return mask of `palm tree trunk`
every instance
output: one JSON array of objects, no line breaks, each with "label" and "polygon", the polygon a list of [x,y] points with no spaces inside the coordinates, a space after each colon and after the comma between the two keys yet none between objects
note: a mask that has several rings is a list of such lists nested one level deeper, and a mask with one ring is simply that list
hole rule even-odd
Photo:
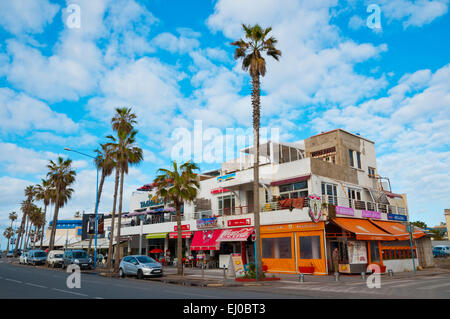
[{"label": "palm tree trunk", "polygon": [[51,232],[49,246],[49,251],[55,250],[54,249],[54,244],[56,232],[56,228],[59,210],[60,194],[59,184],[56,189],[55,209],[53,218],[53,222]]},{"label": "palm tree trunk", "polygon": [[121,224],[122,207],[123,193],[124,174],[124,170],[122,166],[121,170],[120,183],[120,193],[119,202],[118,223],[118,227],[116,239],[115,261],[115,265],[114,270],[116,272],[118,272],[119,268],[120,258],[120,244]]},{"label": "palm tree trunk", "polygon": [[113,249],[112,245],[114,237],[115,221],[116,204],[117,200],[117,196],[119,181],[119,169],[120,168],[116,167],[115,186],[114,194],[113,207],[112,215],[111,220],[111,227],[109,245],[108,252],[107,265],[107,269],[111,269],[111,262],[113,254]]},{"label": "palm tree trunk", "polygon": [[23,243],[23,247],[22,249],[23,251],[27,251],[29,235],[30,228],[29,230],[30,222],[30,218],[31,217],[27,216],[26,226],[25,230],[25,234]]},{"label": "palm tree trunk", "polygon": [[7,249],[6,251],[8,254],[9,251],[10,237],[8,237],[7,245]]},{"label": "palm tree trunk", "polygon": [[181,218],[181,206],[178,204],[176,204],[176,208],[177,226],[178,237],[177,238],[177,274],[182,276],[183,272],[182,253],[182,239]]},{"label": "palm tree trunk", "polygon": [[[43,226],[42,224],[41,235],[41,241],[40,248],[42,251],[43,247],[44,231],[45,225],[45,220]],[[44,217],[46,216],[47,212],[47,205],[45,205],[44,212]]]},{"label": "palm tree trunk", "polygon": [[88,252],[89,257],[91,253],[91,249],[92,243],[93,235],[89,235],[89,239]]},{"label": "palm tree trunk", "polygon": [[256,248],[256,257],[257,261],[256,266],[258,277],[261,278],[263,274],[262,271],[262,259],[261,248],[260,225],[260,213],[259,190],[259,147],[260,149],[259,140],[260,116],[260,81],[259,76],[254,76],[252,79],[252,83],[253,87],[252,92],[253,118],[254,147],[256,151],[254,155],[254,165],[253,169],[254,177],[253,185],[254,199],[254,219],[256,234],[256,238],[255,242]]}]

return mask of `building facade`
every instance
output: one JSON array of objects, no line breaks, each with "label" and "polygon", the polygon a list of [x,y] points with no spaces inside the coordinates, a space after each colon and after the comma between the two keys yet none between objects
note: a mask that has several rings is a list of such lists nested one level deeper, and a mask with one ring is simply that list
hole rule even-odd
[{"label": "building facade", "polygon": [[[374,142],[352,133],[338,129],[319,134],[297,143],[283,143],[269,141],[261,145],[260,175],[259,186],[262,255],[265,271],[276,273],[309,273],[323,275],[336,271],[347,273],[358,273],[366,270],[368,264],[377,264],[381,270],[390,269],[412,270],[412,256],[409,239],[404,223],[409,220],[406,194],[393,193],[389,178],[378,175]],[[252,148],[242,149],[243,157],[223,163],[221,169],[199,174],[200,186],[198,196],[194,202],[185,204],[182,212],[183,252],[187,259],[200,255],[205,258],[212,267],[227,267],[231,254],[241,254],[244,263],[254,262],[254,244],[251,239],[254,223]],[[122,234],[136,239],[141,253],[164,252],[158,258],[167,258],[167,252],[176,257],[176,220],[173,208],[154,197],[154,185],[149,184],[134,192],[130,200],[130,223],[123,225]],[[413,235],[414,239],[422,238],[425,234],[417,230]],[[414,245],[415,259],[421,251]],[[136,243],[130,250],[139,253]]]}]

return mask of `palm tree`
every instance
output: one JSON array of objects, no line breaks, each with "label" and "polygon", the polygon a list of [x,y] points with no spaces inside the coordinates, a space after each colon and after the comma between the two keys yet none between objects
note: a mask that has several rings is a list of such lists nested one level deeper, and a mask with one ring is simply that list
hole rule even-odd
[{"label": "palm tree", "polygon": [[14,231],[12,227],[8,227],[8,229],[7,227],[3,233],[3,236],[8,239],[7,244],[7,250],[5,251],[9,252],[9,250],[10,238],[14,236]]},{"label": "palm tree", "polygon": [[25,188],[24,194],[25,193],[26,200],[22,202],[21,206],[21,210],[23,214],[20,226],[18,230],[17,237],[16,245],[15,247],[14,256],[17,256],[17,252],[21,244],[21,240],[23,242],[24,237],[25,225],[26,219],[32,208],[33,201],[35,194],[35,190],[33,185],[30,185]]},{"label": "palm tree", "polygon": [[[120,171],[120,185],[119,196],[118,219],[118,228],[116,238],[116,245],[119,245],[120,241],[120,237],[121,217],[122,213],[123,191],[124,175],[128,173],[129,165],[137,165],[143,161],[143,153],[142,149],[136,146],[136,141],[135,137],[138,131],[134,130],[127,132],[119,129],[118,133],[119,143],[113,143],[109,146],[118,146],[114,150],[117,160],[117,165]],[[120,250],[116,248],[115,253],[115,260],[118,261],[120,257],[119,254]],[[116,273],[118,272],[119,262],[116,262],[114,268]],[[108,137],[111,139],[112,136]]]},{"label": "palm tree", "polygon": [[31,231],[33,238],[33,244],[35,248],[36,236],[38,233],[39,235],[39,231],[43,226],[43,222],[45,225],[45,214],[42,210],[42,208],[39,208],[35,206],[30,215],[30,221],[33,226],[34,226],[34,230],[31,230]]},{"label": "palm tree", "polygon": [[243,24],[243,28],[245,32],[246,41],[241,39],[230,44],[237,46],[234,56],[234,60],[243,59],[242,68],[245,71],[249,71],[252,83],[253,128],[254,136],[254,146],[256,149],[254,156],[254,179],[253,183],[254,203],[254,217],[256,234],[257,268],[258,276],[262,276],[261,247],[260,237],[259,180],[259,146],[260,110],[260,76],[265,76],[266,70],[266,64],[265,60],[262,56],[263,51],[277,61],[281,55],[281,51],[275,48],[277,41],[274,37],[267,37],[272,29],[271,27],[264,29],[257,24],[253,26]]},{"label": "palm tree", "polygon": [[55,209],[53,217],[53,224],[51,230],[50,240],[49,245],[49,251],[53,250],[54,245],[59,208],[64,206],[70,198],[73,191],[74,190],[67,188],[75,182],[76,173],[71,166],[72,160],[69,159],[65,160],[61,157],[59,157],[56,163],[51,160],[47,166],[49,170],[47,177],[55,189],[56,194],[55,197]]},{"label": "palm tree", "polygon": [[181,217],[181,208],[185,202],[191,202],[196,198],[200,186],[197,176],[193,171],[198,169],[198,167],[195,163],[187,162],[178,167],[177,162],[173,160],[173,170],[165,169],[162,168],[157,171],[158,175],[154,181],[156,184],[156,197],[163,199],[165,203],[169,203],[175,206],[176,211],[177,227],[178,234],[177,243],[177,257],[178,275],[182,275],[182,240]]},{"label": "palm tree", "polygon": [[13,228],[13,224],[16,219],[17,221],[18,216],[16,212],[11,212],[9,215],[9,219],[11,220],[11,224],[10,228],[14,229]]},{"label": "palm tree", "polygon": [[[36,187],[36,199],[44,202],[44,213],[46,217],[47,215],[47,207],[53,203],[54,203],[55,199],[55,191],[53,187],[53,186],[49,180],[42,179],[40,184],[38,184],[34,187]],[[41,233],[41,242],[40,249],[44,248],[43,247],[43,243],[44,235],[45,223],[43,228],[42,226]]]},{"label": "palm tree", "polygon": [[[114,149],[114,151],[116,162],[116,168],[115,185],[113,209],[112,215],[111,228],[110,240],[108,254],[108,268],[110,268],[112,257],[112,245],[114,228],[116,204],[117,200],[117,191],[119,183],[119,175],[122,169],[119,163],[123,157],[122,150],[123,152],[123,142],[127,135],[133,130],[133,126],[137,123],[135,114],[131,112],[131,108],[121,107],[123,108],[116,108],[116,112],[114,116],[111,120],[113,131],[117,132],[119,140],[118,141],[110,136],[106,137],[112,141],[108,145]],[[116,249],[114,254],[117,266],[115,269],[118,268],[118,259],[120,247],[120,234],[121,212],[121,204],[120,202],[118,228],[117,232],[119,235],[116,241]]]}]

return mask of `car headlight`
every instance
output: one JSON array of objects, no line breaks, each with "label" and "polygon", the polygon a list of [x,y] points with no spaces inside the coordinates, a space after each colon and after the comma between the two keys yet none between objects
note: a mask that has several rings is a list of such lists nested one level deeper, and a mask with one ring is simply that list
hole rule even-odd
[{"label": "car headlight", "polygon": [[76,259],[75,258],[74,263],[78,263],[77,264],[80,262],[78,261],[80,260]]}]

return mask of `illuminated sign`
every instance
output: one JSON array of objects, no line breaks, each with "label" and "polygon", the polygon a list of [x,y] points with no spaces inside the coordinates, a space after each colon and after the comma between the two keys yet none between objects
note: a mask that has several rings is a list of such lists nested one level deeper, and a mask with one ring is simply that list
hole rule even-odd
[{"label": "illuminated sign", "polygon": [[153,200],[144,201],[140,202],[140,207],[143,208],[155,206],[159,205],[163,205],[164,203],[165,202],[161,199],[155,200],[151,199]]}]

